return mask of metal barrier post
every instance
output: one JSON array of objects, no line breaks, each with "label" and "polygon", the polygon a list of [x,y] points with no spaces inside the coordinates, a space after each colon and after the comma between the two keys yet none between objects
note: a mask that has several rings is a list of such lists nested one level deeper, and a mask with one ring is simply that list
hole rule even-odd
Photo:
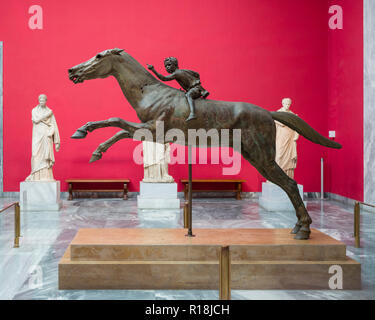
[{"label": "metal barrier post", "polygon": [[14,246],[15,248],[19,248],[19,239],[21,235],[20,234],[21,225],[20,218],[20,206],[18,202],[15,202],[5,207],[0,209],[0,214],[13,206],[14,206],[14,231],[15,235],[14,240]]},{"label": "metal barrier post", "polygon": [[14,244],[14,248],[19,248],[19,242],[21,225],[20,216],[20,207],[19,203],[16,203],[15,206],[15,235]]},{"label": "metal barrier post", "polygon": [[224,246],[220,248],[220,259],[219,263],[220,271],[220,289],[219,287],[220,293],[220,300],[230,300],[231,298],[231,291],[230,284],[231,280],[230,271],[230,253],[229,246]]},{"label": "metal barrier post", "polygon": [[354,229],[355,243],[355,247],[358,248],[360,247],[360,203],[358,202],[355,203],[354,212]]}]

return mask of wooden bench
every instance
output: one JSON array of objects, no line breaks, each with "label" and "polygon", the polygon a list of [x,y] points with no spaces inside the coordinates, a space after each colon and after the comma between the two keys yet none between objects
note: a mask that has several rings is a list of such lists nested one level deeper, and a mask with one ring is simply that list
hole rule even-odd
[{"label": "wooden bench", "polygon": [[[206,179],[192,179],[192,191],[195,192],[235,192],[236,194],[236,198],[237,200],[241,200],[242,183],[247,181],[246,180],[242,180],[222,179],[218,180]],[[235,186],[231,189],[223,189],[225,190],[220,189],[212,190],[198,189],[194,189],[194,184],[223,184]],[[180,182],[185,185],[184,186],[184,192],[185,200],[187,200],[188,196],[188,190],[189,180],[185,179],[181,179]]]},{"label": "wooden bench", "polygon": [[[123,199],[126,200],[128,199],[128,190],[127,186],[131,181],[127,179],[69,179],[64,181],[68,182],[69,190],[69,195],[68,200],[73,200],[73,192],[123,192]],[[123,188],[113,189],[82,189],[77,187],[83,184],[87,185],[94,184],[121,184]]]}]

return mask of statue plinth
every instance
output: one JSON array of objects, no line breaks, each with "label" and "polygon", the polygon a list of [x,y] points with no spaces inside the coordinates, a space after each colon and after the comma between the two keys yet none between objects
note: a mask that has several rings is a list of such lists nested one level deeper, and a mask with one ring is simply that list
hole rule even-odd
[{"label": "statue plinth", "polygon": [[26,211],[59,211],[62,205],[62,202],[60,198],[60,181],[25,181],[20,183],[20,206],[21,210]]},{"label": "statue plinth", "polygon": [[[263,183],[262,184],[262,192],[259,198],[259,205],[268,211],[293,211],[295,210],[286,193],[277,185],[268,181]],[[298,190],[301,197],[303,200],[303,186],[298,184]],[[306,201],[303,201],[305,206],[306,206]]]},{"label": "statue plinth", "polygon": [[361,289],[361,264],[346,256],[346,244],[339,241],[313,228],[311,240],[302,243],[293,239],[294,235],[290,234],[290,229],[204,229],[198,228],[194,230],[196,237],[185,237],[186,229],[160,229],[124,228],[118,229],[91,228],[79,230],[67,249],[58,266],[59,290],[218,290],[220,283],[219,274],[218,247],[229,246],[233,262],[231,266],[231,289],[236,290],[330,290],[330,277],[335,280],[334,275],[328,273],[332,265],[342,267],[341,277],[344,290]]},{"label": "statue plinth", "polygon": [[138,209],[180,209],[180,201],[177,196],[177,183],[150,183],[140,182],[140,194],[137,198]]}]

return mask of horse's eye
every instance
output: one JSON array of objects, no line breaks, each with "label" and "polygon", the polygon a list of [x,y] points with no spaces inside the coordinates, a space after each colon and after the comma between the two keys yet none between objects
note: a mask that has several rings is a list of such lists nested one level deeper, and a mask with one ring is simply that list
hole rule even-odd
[{"label": "horse's eye", "polygon": [[101,54],[97,54],[96,57],[98,59],[102,58],[102,55]]}]

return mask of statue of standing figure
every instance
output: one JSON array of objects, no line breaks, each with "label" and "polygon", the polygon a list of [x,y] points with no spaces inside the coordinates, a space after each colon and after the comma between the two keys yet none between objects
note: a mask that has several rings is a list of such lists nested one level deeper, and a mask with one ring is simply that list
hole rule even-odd
[{"label": "statue of standing figure", "polygon": [[[275,120],[276,128],[276,155],[275,160],[276,162],[290,178],[294,179],[294,171],[297,165],[297,141],[299,137],[299,134],[285,125]],[[278,111],[293,113],[290,109],[292,102],[291,98],[284,98],[282,101],[282,107]]]},{"label": "statue of standing figure", "polygon": [[173,183],[174,181],[173,177],[168,174],[168,165],[170,161],[170,143],[163,144],[147,141],[143,141],[143,151],[144,173],[144,177],[143,182],[150,183]]},{"label": "statue of standing figure", "polygon": [[52,111],[46,106],[47,97],[44,93],[39,96],[39,103],[32,111],[33,132],[32,135],[32,145],[31,174],[26,179],[26,181],[55,181],[53,174],[52,168],[55,162],[53,147],[54,144],[57,152],[60,150],[60,138],[57,123]]}]

